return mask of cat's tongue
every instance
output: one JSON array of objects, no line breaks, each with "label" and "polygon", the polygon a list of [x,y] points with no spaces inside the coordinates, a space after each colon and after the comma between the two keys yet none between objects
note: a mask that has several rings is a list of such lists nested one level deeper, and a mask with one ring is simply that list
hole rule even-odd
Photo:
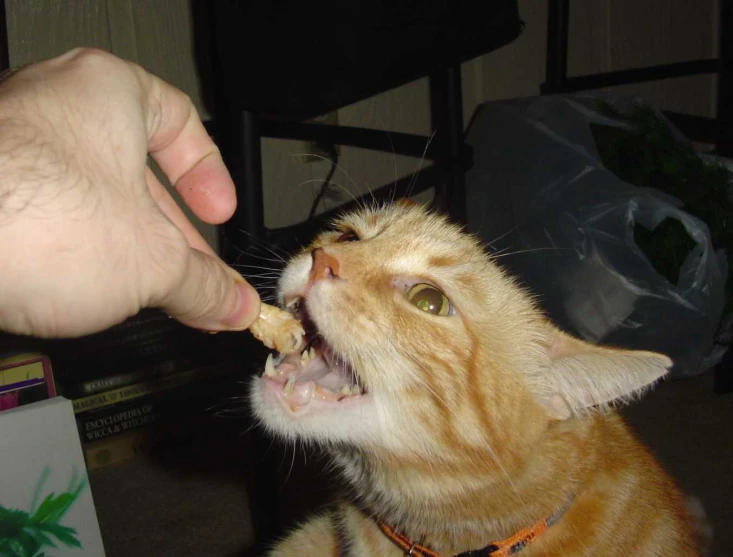
[{"label": "cat's tongue", "polygon": [[355,384],[351,370],[334,358],[327,347],[321,346],[305,350],[300,354],[291,354],[274,359],[271,353],[268,357],[263,378],[275,391],[278,397],[294,411],[310,404],[315,400],[327,403],[336,403],[348,398],[353,398],[361,394],[361,388]]},{"label": "cat's tongue", "polygon": [[300,354],[289,354],[281,358],[280,362],[276,364],[272,361],[273,366],[270,366],[272,355],[268,357],[265,370],[266,375],[271,376],[273,369],[276,375],[295,380],[300,381],[316,380],[328,373],[329,369],[327,364],[323,358],[312,348]]}]

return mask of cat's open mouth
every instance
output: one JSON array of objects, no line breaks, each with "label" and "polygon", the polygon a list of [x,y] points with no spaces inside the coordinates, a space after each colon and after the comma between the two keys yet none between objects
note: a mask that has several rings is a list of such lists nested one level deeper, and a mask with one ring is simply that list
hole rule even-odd
[{"label": "cat's open mouth", "polygon": [[303,409],[311,404],[338,404],[352,402],[366,393],[351,365],[335,352],[323,338],[308,315],[300,300],[295,300],[288,305],[288,311],[302,323],[306,333],[299,351],[285,355],[268,355],[262,378],[275,393],[280,400],[294,412]]}]

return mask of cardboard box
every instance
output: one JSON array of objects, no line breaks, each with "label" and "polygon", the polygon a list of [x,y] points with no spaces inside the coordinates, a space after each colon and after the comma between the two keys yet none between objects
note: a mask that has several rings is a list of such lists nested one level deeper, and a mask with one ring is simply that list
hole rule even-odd
[{"label": "cardboard box", "polygon": [[63,397],[55,397],[0,412],[0,451],[2,455],[0,476],[0,536],[0,556],[7,557],[44,554],[56,557],[105,557],[103,545],[71,402]]}]

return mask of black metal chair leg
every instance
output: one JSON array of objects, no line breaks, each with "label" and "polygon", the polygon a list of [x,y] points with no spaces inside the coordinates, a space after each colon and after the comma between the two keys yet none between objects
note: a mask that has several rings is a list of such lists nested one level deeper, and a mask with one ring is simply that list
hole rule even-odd
[{"label": "black metal chair leg", "polygon": [[720,6],[719,45],[720,68],[718,76],[717,107],[717,122],[720,130],[716,147],[719,154],[729,157],[733,155],[733,36],[728,29],[733,20],[733,6],[731,2],[723,1]]},{"label": "black metal chair leg", "polygon": [[253,243],[263,240],[265,236],[260,123],[257,115],[251,112],[242,111],[229,115],[230,120],[225,124],[226,130],[221,131],[223,136],[221,142],[222,154],[237,188],[237,208],[232,218],[223,226],[222,247],[222,255],[225,261],[231,263],[237,260],[239,254]]},{"label": "black metal chair leg", "polygon": [[243,111],[240,115],[241,121],[241,138],[244,167],[241,171],[241,186],[243,190],[243,194],[239,200],[241,204],[238,208],[244,216],[244,230],[255,238],[263,240],[265,231],[264,224],[264,210],[261,153],[261,139],[259,118],[253,113]]},{"label": "black metal chair leg", "polygon": [[[255,114],[247,112],[229,112],[223,102],[216,123],[217,143],[237,189],[237,208],[231,219],[220,228],[220,255],[228,264],[240,264],[248,262],[241,257],[250,245],[265,238],[260,129],[259,119]],[[249,487],[252,522],[257,543],[252,549],[255,555],[264,553],[265,547],[279,532],[277,525],[278,505],[276,495],[278,488],[277,468],[274,453],[270,450],[271,440],[258,428],[250,433],[253,456],[253,477]]]},{"label": "black metal chair leg", "polygon": [[541,94],[551,94],[562,91],[564,87],[567,73],[568,33],[569,17],[569,0],[549,0],[548,7],[546,54],[546,74],[545,81],[541,86]]},{"label": "black metal chair leg", "polygon": [[440,158],[434,163],[445,168],[447,178],[436,193],[438,204],[448,211],[455,222],[466,223],[466,201],[465,182],[466,160],[464,149],[464,142],[462,96],[460,65],[445,68],[431,75],[429,80],[432,124],[435,131],[435,139],[439,144]]}]

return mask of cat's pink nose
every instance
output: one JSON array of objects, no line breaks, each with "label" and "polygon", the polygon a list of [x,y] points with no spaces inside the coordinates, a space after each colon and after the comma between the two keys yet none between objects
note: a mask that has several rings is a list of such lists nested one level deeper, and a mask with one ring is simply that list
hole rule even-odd
[{"label": "cat's pink nose", "polygon": [[319,280],[333,278],[338,278],[339,274],[339,263],[337,259],[327,253],[323,249],[319,248],[312,251],[312,266],[309,278],[309,284]]}]

